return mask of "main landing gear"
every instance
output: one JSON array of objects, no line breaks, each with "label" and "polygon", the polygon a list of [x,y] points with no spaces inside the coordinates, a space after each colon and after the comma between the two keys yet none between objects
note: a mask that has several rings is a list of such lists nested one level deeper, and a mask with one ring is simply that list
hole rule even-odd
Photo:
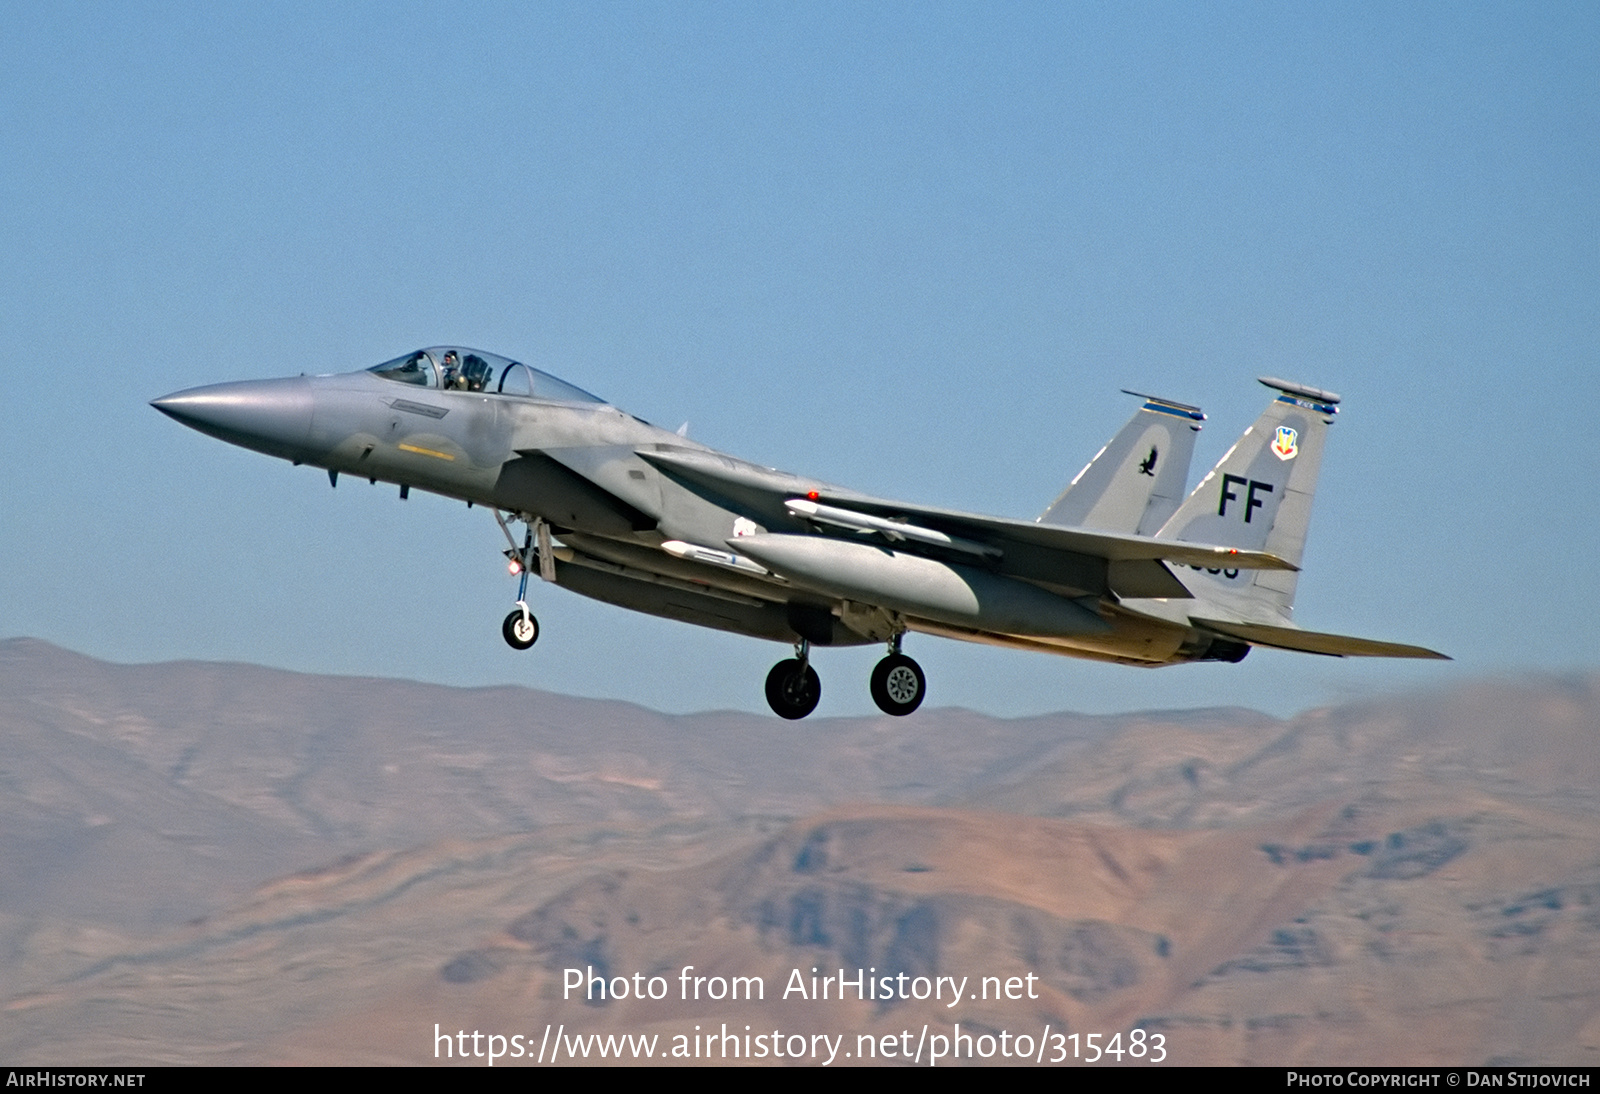
[{"label": "main landing gear", "polygon": [[[870,679],[870,693],[878,708],[891,716],[905,716],[916,710],[925,696],[926,682],[924,674],[917,662],[901,653],[901,636],[897,635],[889,641],[889,653],[875,666]],[[796,657],[779,662],[768,674],[765,687],[767,700],[773,711],[781,717],[791,720],[801,719],[814,711],[820,699],[821,689],[820,679],[809,663],[809,643],[803,639],[796,646]]]},{"label": "main landing gear", "polygon": [[902,632],[893,636],[888,642],[888,654],[874,667],[869,684],[871,696],[881,711],[893,716],[905,716],[916,710],[925,696],[926,682],[924,674],[917,662],[901,652]]},{"label": "main landing gear", "polygon": [[925,676],[916,661],[903,655],[891,654],[876,664],[870,679],[870,690],[873,700],[882,711],[893,716],[904,716],[917,709],[925,695]]},{"label": "main landing gear", "polygon": [[809,663],[809,642],[803,639],[795,646],[797,657],[778,662],[768,674],[765,686],[767,700],[773,711],[781,717],[790,720],[799,720],[814,711],[820,699],[821,689],[820,679]]}]

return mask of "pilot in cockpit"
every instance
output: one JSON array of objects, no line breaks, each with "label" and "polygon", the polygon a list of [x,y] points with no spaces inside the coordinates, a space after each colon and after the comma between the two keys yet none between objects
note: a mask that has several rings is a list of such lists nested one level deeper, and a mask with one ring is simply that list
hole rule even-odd
[{"label": "pilot in cockpit", "polygon": [[445,351],[441,364],[442,378],[442,387],[448,390],[465,387],[465,383],[462,381],[460,361],[454,349]]}]

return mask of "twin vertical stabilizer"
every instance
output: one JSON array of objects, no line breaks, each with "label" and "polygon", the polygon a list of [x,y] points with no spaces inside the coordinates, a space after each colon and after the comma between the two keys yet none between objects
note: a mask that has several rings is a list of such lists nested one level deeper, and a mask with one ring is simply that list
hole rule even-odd
[{"label": "twin vertical stabilizer", "polygon": [[1146,400],[1126,425],[1110,440],[1038,519],[1038,523],[1151,536],[1175,513],[1184,495],[1195,439],[1206,416],[1196,407],[1128,391]]},{"label": "twin vertical stabilizer", "polygon": [[[1270,406],[1242,436],[1157,533],[1157,538],[1266,551],[1298,567],[1302,558],[1327,429],[1338,412],[1339,395],[1270,377],[1259,381],[1279,393]],[[1186,568],[1177,573],[1198,599],[1208,601],[1227,615],[1262,623],[1289,624],[1297,575],[1294,571],[1218,570]]]}]

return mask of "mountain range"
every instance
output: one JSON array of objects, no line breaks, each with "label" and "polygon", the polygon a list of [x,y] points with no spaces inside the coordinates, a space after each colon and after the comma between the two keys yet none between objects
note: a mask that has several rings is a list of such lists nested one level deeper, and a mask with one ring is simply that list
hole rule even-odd
[{"label": "mountain range", "polygon": [[[1600,675],[1508,679],[1314,709],[1285,720],[1238,708],[999,719],[960,709],[790,724],[734,711],[681,716],[514,687],[463,689],[398,680],[310,676],[230,663],[107,664],[27,638],[0,642],[0,1006],[0,1052],[19,1064],[462,1063],[455,1032],[520,1036],[526,1064],[548,1033],[656,1036],[656,1056],[705,1032],[838,1038],[835,1064],[951,1033],[1010,1037],[1084,1056],[1089,1033],[1163,1047],[1171,1064],[1596,1064],[1600,1052]],[[892,998],[815,997],[813,976],[904,977]],[[605,1001],[573,997],[573,969],[629,991]],[[733,980],[761,984],[762,999],[727,998]],[[902,998],[917,979],[939,998]],[[693,975],[704,978],[700,999],[682,998]],[[658,978],[663,998],[633,997]]]}]

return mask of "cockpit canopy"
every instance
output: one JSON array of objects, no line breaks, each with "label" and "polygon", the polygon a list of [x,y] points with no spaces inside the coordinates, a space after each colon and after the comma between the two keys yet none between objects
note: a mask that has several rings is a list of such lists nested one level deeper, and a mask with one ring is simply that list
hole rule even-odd
[{"label": "cockpit canopy", "polygon": [[604,400],[544,372],[494,354],[462,347],[439,346],[423,349],[372,367],[369,371],[387,380],[428,388],[493,393],[569,403],[603,404]]}]

